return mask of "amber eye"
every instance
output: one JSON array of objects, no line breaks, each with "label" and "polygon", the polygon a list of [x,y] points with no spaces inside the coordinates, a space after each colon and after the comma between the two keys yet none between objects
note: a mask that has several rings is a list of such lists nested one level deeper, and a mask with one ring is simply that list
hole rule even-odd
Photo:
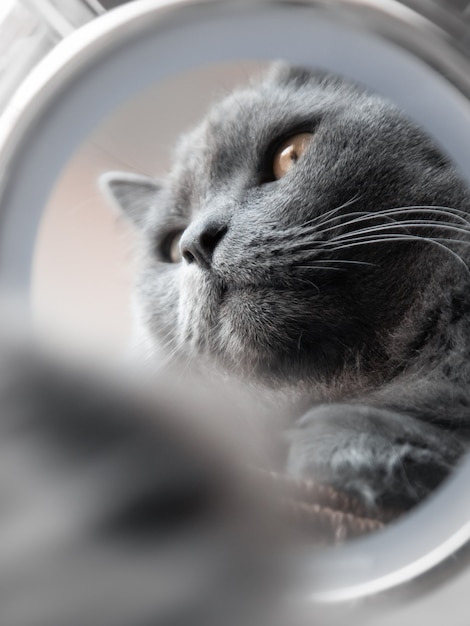
[{"label": "amber eye", "polygon": [[180,230],[171,234],[166,241],[164,247],[164,255],[168,262],[175,263],[181,262],[182,258],[180,247],[180,242],[182,235],[184,231]]},{"label": "amber eye", "polygon": [[312,133],[299,133],[284,141],[275,153],[272,164],[273,175],[275,180],[282,179],[293,166],[306,150],[312,139],[313,135]]}]

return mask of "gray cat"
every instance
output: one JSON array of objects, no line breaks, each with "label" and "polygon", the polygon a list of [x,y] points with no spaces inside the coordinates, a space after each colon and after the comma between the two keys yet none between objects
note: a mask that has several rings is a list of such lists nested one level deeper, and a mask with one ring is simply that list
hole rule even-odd
[{"label": "gray cat", "polygon": [[181,140],[170,175],[163,181],[111,172],[102,178],[108,194],[137,227],[140,235],[140,262],[135,301],[146,349],[205,364],[292,399],[291,413],[298,412],[287,433],[286,470],[295,477],[312,476],[358,495],[367,504],[409,509],[443,481],[465,450],[469,439],[470,317],[469,227],[470,193],[453,165],[434,143],[390,102],[336,76],[276,64],[265,77],[215,105],[200,125]]}]

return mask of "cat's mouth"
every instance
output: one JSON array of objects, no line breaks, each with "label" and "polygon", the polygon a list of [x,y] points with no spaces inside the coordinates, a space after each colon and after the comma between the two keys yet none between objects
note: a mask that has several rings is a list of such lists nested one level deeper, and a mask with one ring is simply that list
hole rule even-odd
[{"label": "cat's mouth", "polygon": [[276,371],[283,380],[297,375],[303,369],[306,351],[311,355],[312,345],[318,346],[320,334],[315,330],[312,336],[312,319],[315,315],[315,308],[319,308],[318,291],[306,292],[280,284],[252,283],[241,285],[227,282],[206,272],[198,272],[189,267],[181,283],[178,320],[179,340],[183,353],[192,357],[214,359],[225,368],[242,376],[258,377],[268,373],[271,377]]},{"label": "cat's mouth", "polygon": [[225,288],[221,293],[216,326],[211,330],[214,341],[212,349],[229,368],[251,376],[264,372],[272,373],[278,369],[286,370],[281,377],[285,378],[288,370],[295,371],[294,362],[303,350],[305,338],[305,325],[308,307],[307,302],[300,299],[297,292],[279,286],[273,287],[269,286],[251,285],[240,288]]}]

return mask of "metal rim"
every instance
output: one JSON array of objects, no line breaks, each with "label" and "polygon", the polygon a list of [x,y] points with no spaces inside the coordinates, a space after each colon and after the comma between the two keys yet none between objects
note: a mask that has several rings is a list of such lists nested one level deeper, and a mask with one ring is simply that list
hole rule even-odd
[{"label": "metal rim", "polygon": [[[114,108],[144,88],[175,73],[210,62],[246,58],[263,59],[283,58],[296,64],[315,65],[359,81],[391,98],[431,133],[454,159],[470,182],[470,74],[468,61],[452,44],[450,34],[394,0],[372,6],[357,0],[299,1],[255,0],[140,0],[107,14],[80,30],[57,47],[24,84],[1,121],[0,138],[1,203],[0,262],[0,285],[4,291],[28,299],[32,253],[41,211],[64,162],[93,127]],[[308,578],[320,569],[322,584],[306,597],[329,602],[360,597],[396,587],[436,569],[470,540],[470,503],[460,496],[467,486],[470,467],[468,460],[450,481],[415,513],[377,536],[353,543],[323,560],[320,556],[305,564],[303,571]],[[191,53],[182,54],[190,41]],[[442,520],[442,510],[447,511],[447,520]]]}]

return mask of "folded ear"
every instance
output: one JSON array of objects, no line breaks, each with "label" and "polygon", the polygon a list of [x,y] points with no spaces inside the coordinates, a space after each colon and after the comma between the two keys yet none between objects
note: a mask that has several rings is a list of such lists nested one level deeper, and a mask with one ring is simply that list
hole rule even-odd
[{"label": "folded ear", "polygon": [[107,199],[134,225],[138,228],[142,228],[145,222],[146,216],[151,207],[155,204],[156,198],[161,188],[161,184],[156,180],[146,176],[123,172],[115,172],[111,171],[100,176],[99,181],[100,188]]}]

